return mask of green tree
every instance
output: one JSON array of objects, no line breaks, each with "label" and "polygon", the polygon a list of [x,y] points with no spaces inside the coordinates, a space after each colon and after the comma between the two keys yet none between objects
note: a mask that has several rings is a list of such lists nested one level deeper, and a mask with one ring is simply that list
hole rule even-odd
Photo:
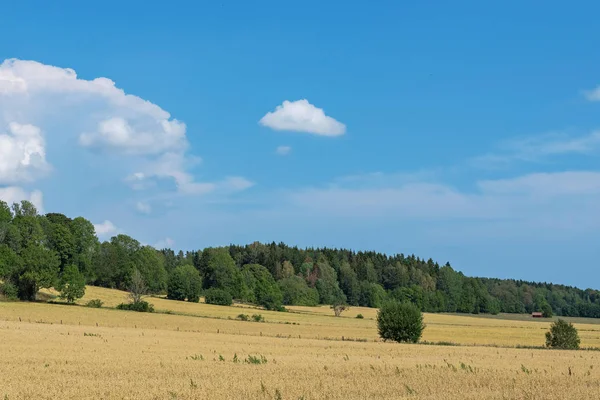
[{"label": "green tree", "polygon": [[324,260],[320,260],[317,265],[318,271],[318,278],[316,283],[316,287],[319,293],[319,300],[321,304],[332,304],[337,301],[338,303],[343,297],[343,302],[347,302],[346,296],[340,288],[337,279],[337,272]]},{"label": "green tree", "polygon": [[208,304],[218,305],[229,306],[233,304],[233,300],[231,295],[228,291],[216,288],[210,288],[205,291],[205,303]]},{"label": "green tree", "polygon": [[288,305],[311,306],[316,306],[319,302],[319,294],[317,290],[309,287],[304,279],[298,276],[293,276],[283,279],[278,282],[282,295],[283,304]]},{"label": "green tree", "polygon": [[5,244],[0,244],[0,280],[10,278],[14,271],[20,269],[22,264],[21,258],[8,246]]},{"label": "green tree", "polygon": [[64,269],[61,275],[58,287],[57,288],[60,292],[60,298],[66,299],[68,303],[74,303],[78,299],[84,296],[85,292],[85,277],[83,276],[75,265],[67,265]]},{"label": "green tree", "polygon": [[183,265],[174,269],[169,279],[167,295],[167,298],[182,301],[186,299],[191,302],[198,302],[202,288],[202,281],[199,273],[192,265]]},{"label": "green tree", "polygon": [[348,303],[355,306],[359,305],[360,291],[360,284],[356,273],[353,269],[348,262],[344,262],[340,267],[339,273],[340,279],[340,287],[345,294],[347,298]]},{"label": "green tree", "polygon": [[[374,283],[370,283],[366,281],[361,281],[359,287],[360,292],[359,297],[359,304],[365,307],[378,308],[386,301],[387,295],[385,291],[381,285]],[[406,287],[401,289],[407,289]]]},{"label": "green tree", "polygon": [[91,282],[95,279],[93,268],[93,259],[99,249],[99,242],[96,236],[93,224],[88,220],[82,217],[78,217],[73,219],[70,225],[73,238],[74,249],[73,264],[77,265],[79,271],[85,275],[86,281]]},{"label": "green tree", "polygon": [[244,265],[243,273],[252,277],[250,280],[256,303],[270,310],[281,308],[283,299],[281,291],[270,272],[263,265],[253,264]]},{"label": "green tree", "polygon": [[550,348],[563,349],[579,349],[580,344],[580,340],[577,329],[570,323],[562,319],[560,319],[552,324],[550,329],[546,334],[546,346]]},{"label": "green tree", "polygon": [[552,308],[551,307],[548,303],[544,303],[541,308],[542,310],[542,314],[544,318],[552,318],[553,314]]},{"label": "green tree", "polygon": [[211,248],[203,250],[200,262],[200,272],[203,277],[203,286],[205,289],[214,288],[225,290],[234,298],[242,299],[244,291],[244,282],[241,272],[237,267],[233,259],[226,248]]},{"label": "green tree", "polygon": [[20,268],[13,272],[11,279],[16,285],[18,289],[19,298],[22,300],[34,300],[39,289],[44,288],[49,288],[54,286],[59,270],[60,261],[57,253],[40,245],[31,244],[23,249],[21,253],[22,262]]},{"label": "green tree", "polygon": [[380,337],[386,341],[391,340],[398,342],[404,342],[417,343],[420,339],[425,326],[423,322],[423,316],[420,310],[414,304],[406,302],[402,303],[392,301],[384,304],[379,311],[377,318],[378,330]]},{"label": "green tree", "polygon": [[164,258],[162,258],[157,250],[150,246],[143,246],[136,250],[131,257],[131,260],[134,268],[138,270],[142,275],[150,293],[160,293],[166,290],[168,277],[164,264]]}]

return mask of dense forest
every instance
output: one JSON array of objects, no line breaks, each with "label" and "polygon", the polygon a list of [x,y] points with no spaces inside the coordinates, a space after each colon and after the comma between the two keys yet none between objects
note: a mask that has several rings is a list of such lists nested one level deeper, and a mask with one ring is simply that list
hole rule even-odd
[{"label": "dense forest", "polygon": [[[315,248],[301,249],[281,243],[237,245],[184,252],[145,246],[131,237],[120,234],[103,243],[98,240],[91,222],[81,217],[72,219],[57,213],[40,215],[31,203],[24,201],[12,206],[0,201],[0,293],[5,298],[34,300],[39,289],[53,287],[62,290],[79,282],[111,288],[127,289],[134,276],[142,276],[149,293],[166,294],[170,299],[198,301],[200,293],[215,299],[224,294],[235,300],[258,304],[271,309],[281,309],[285,305],[345,304],[352,306],[378,307],[388,299],[412,302],[425,312],[496,313],[528,313],[536,311],[567,316],[600,317],[600,292],[592,289],[585,290],[557,284],[468,277],[453,269],[449,263],[442,266],[432,260],[400,254],[390,256],[375,252],[359,252],[343,249]],[[82,293],[75,292],[66,298],[81,297]]]}]

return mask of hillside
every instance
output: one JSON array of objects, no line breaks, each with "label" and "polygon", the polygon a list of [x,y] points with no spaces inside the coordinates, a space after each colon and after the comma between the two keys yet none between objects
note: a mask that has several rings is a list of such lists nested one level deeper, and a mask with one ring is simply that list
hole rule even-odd
[{"label": "hillside", "polygon": [[285,306],[311,306],[334,303],[376,308],[388,299],[412,302],[425,312],[473,313],[528,313],[541,310],[546,316],[600,317],[600,291],[589,289],[585,290],[556,284],[466,277],[447,263],[442,266],[433,260],[400,254],[391,256],[375,252],[356,252],[351,250],[320,248],[301,249],[281,243],[238,245],[176,253],[171,249],[155,250],[122,233],[100,244],[91,222],[81,217],[72,219],[62,214],[52,213],[41,216],[30,202],[24,201],[11,207],[0,201],[0,279],[4,281],[0,289],[1,295],[34,300],[39,289],[65,286],[67,280],[110,288],[127,289],[136,270],[140,273],[149,293],[166,294],[171,298],[185,299],[184,287],[194,279],[196,288],[192,300],[208,289],[217,289],[226,292],[234,299],[278,310]]}]

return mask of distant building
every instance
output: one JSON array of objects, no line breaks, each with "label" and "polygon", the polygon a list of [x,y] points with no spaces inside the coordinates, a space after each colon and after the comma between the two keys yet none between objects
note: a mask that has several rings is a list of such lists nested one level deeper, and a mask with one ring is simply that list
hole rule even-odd
[{"label": "distant building", "polygon": [[543,316],[542,312],[532,312],[531,316],[534,318],[542,318]]}]

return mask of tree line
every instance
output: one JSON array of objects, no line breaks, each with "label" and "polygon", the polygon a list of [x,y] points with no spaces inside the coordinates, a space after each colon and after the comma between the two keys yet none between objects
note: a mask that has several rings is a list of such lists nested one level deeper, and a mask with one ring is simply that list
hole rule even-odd
[{"label": "tree line", "polygon": [[570,286],[514,280],[467,277],[447,263],[443,265],[411,255],[396,254],[390,256],[382,253],[326,248],[299,248],[280,243],[236,245],[183,252],[170,249],[157,250],[121,233],[104,242],[98,240],[91,222],[81,217],[72,219],[62,214],[54,213],[39,215],[32,203],[25,201],[10,206],[0,200],[0,292],[6,297],[34,300],[39,289],[56,287],[69,302],[81,296],[84,284],[127,290],[135,273],[141,276],[149,293],[164,294],[175,300],[198,301],[202,294],[210,302],[224,305],[234,300],[253,303],[277,310],[286,305],[314,306],[319,304],[379,307],[388,299],[411,303],[424,312],[495,313],[530,313],[535,311],[566,316],[600,317],[600,292],[592,289],[583,290]]}]

